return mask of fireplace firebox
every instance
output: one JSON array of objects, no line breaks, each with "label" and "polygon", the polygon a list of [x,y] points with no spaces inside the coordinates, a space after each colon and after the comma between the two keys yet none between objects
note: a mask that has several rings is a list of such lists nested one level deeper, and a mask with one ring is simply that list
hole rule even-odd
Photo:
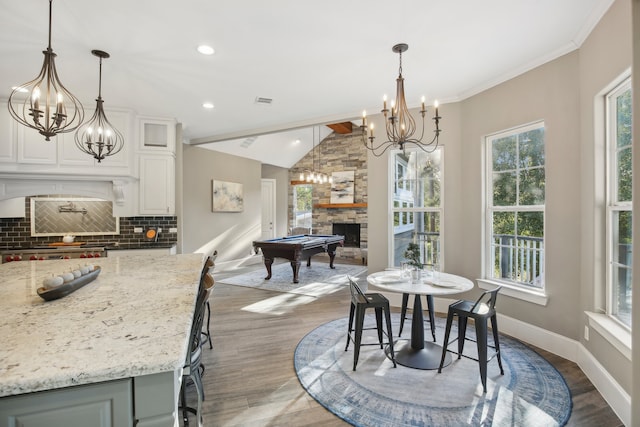
[{"label": "fireplace firebox", "polygon": [[361,227],[360,224],[354,223],[332,223],[332,234],[343,235],[344,237],[344,247],[360,247],[360,231]]}]

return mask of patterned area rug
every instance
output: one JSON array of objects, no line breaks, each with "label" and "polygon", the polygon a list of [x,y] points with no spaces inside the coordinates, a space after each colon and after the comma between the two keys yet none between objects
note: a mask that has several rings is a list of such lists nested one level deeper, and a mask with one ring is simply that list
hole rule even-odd
[{"label": "patterned area rug", "polygon": [[218,280],[218,282],[227,284],[261,289],[280,292],[286,292],[316,297],[331,293],[344,286],[348,285],[347,275],[366,279],[367,266],[334,263],[335,269],[330,269],[328,263],[318,261],[314,264],[313,259],[311,267],[306,267],[306,262],[301,266],[299,272],[299,284],[292,283],[293,275],[291,266],[288,262],[272,266],[272,276],[270,280],[265,280],[267,273],[264,267],[251,272]]},{"label": "patterned area rug", "polygon": [[[538,354],[517,340],[501,335],[502,360],[505,374],[501,377],[496,359],[489,361],[487,377],[487,393],[483,395],[477,362],[463,358],[458,360],[453,353],[453,362],[438,374],[436,370],[431,371],[408,368],[398,364],[396,369],[378,346],[362,346],[356,372],[352,371],[353,359],[353,342],[345,353],[347,317],[321,325],[302,339],[295,350],[295,370],[302,385],[314,399],[342,419],[356,426],[561,426],[567,423],[572,409],[571,394],[563,378],[557,370]],[[441,344],[443,339],[445,319],[437,318],[437,342]],[[464,354],[475,355],[475,344],[467,341]],[[363,335],[363,342],[378,342],[374,331],[369,335]],[[399,330],[399,315],[393,315],[393,334]],[[402,340],[410,337],[410,320],[405,325]],[[474,338],[473,327],[467,327],[467,336]],[[375,325],[374,317],[368,317],[369,326]],[[457,330],[454,325],[451,332],[453,337]]]}]

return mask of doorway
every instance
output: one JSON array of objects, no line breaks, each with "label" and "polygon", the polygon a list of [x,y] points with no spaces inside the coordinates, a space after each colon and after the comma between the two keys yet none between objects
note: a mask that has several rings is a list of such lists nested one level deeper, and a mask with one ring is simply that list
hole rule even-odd
[{"label": "doorway", "polygon": [[261,240],[271,239],[275,238],[276,204],[276,179],[261,179]]}]

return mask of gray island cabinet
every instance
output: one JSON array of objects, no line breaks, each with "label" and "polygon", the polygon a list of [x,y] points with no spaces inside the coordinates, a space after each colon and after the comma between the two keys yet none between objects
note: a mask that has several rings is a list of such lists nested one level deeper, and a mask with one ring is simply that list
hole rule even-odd
[{"label": "gray island cabinet", "polygon": [[0,427],[66,427],[70,426],[97,427],[170,427],[177,426],[177,404],[201,268],[204,260],[202,254],[182,255],[137,255],[117,256],[91,260],[103,269],[97,279],[63,298],[46,302],[36,292],[46,277],[63,273],[77,268],[80,260],[23,261],[1,264],[0,269]]}]

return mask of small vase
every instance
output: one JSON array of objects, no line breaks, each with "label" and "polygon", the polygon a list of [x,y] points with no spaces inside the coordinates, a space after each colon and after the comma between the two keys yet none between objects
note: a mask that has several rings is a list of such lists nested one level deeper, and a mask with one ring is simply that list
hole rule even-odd
[{"label": "small vase", "polygon": [[418,269],[413,269],[415,270],[411,270],[411,283],[418,283],[420,282],[422,270]]}]

